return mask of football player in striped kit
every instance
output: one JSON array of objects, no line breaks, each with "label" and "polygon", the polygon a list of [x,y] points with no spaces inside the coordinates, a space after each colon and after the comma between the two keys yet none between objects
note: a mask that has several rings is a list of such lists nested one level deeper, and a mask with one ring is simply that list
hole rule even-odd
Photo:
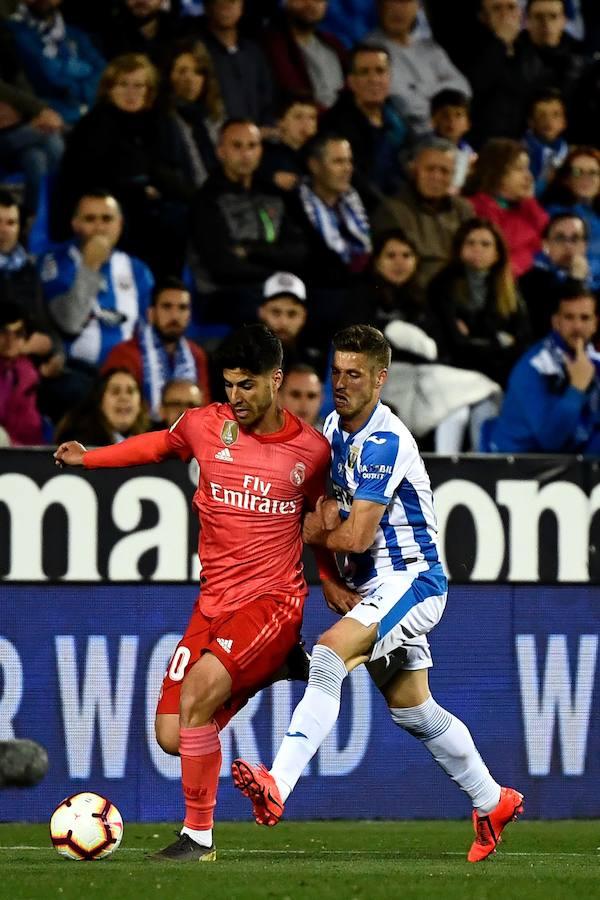
[{"label": "football player in striped kit", "polygon": [[274,826],[283,814],[284,804],[302,772],[338,719],[342,681],[357,665],[366,664],[374,681],[385,696],[393,722],[421,741],[441,767],[472,800],[475,839],[468,853],[469,862],[478,862],[494,852],[504,827],[523,810],[523,796],[516,790],[499,786],[488,771],[465,724],[435,702],[428,687],[428,668],[433,665],[427,635],[442,617],[447,597],[447,578],[438,555],[436,522],[430,481],[412,434],[379,399],[390,361],[390,347],[382,333],[371,326],[355,325],[335,335],[332,376],[335,410],[326,420],[324,434],[331,446],[331,473],[335,502],[320,500],[316,511],[305,516],[304,541],[347,555],[345,581],[363,599],[320,638],[313,651],[307,689],[294,714],[270,771],[237,759],[231,767],[235,784],[252,802],[257,823]]}]

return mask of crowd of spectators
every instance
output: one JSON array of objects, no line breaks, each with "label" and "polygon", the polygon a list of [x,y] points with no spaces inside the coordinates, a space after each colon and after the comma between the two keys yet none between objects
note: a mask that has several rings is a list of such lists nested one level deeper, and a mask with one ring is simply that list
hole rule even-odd
[{"label": "crowd of spectators", "polygon": [[470,0],[457,9],[445,0],[85,0],[0,0],[0,445],[40,444],[72,437],[98,446],[174,422],[183,411],[225,396],[211,356],[226,332],[246,322],[263,321],[281,338],[286,355],[282,402],[317,428],[332,405],[327,379],[332,334],[351,323],[366,322],[383,329],[394,351],[383,398],[397,410],[424,449],[449,452],[600,452],[600,382],[596,306],[600,286],[600,4],[581,0]]}]

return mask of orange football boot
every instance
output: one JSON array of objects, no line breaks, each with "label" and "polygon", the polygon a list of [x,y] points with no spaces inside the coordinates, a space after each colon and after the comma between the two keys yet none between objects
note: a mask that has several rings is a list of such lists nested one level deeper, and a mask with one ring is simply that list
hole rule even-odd
[{"label": "orange football boot", "polygon": [[496,847],[501,840],[501,833],[508,823],[517,819],[519,815],[523,813],[523,795],[517,791],[511,788],[502,787],[499,803],[492,812],[486,815],[480,815],[473,810],[473,822],[476,838],[471,847],[467,857],[468,861],[473,863],[481,861],[496,851]]},{"label": "orange football boot", "polygon": [[231,770],[234,785],[252,802],[254,816],[257,823],[266,826],[273,826],[278,823],[284,813],[284,805],[274,778],[263,764],[254,766],[241,759],[235,759],[232,764]]}]

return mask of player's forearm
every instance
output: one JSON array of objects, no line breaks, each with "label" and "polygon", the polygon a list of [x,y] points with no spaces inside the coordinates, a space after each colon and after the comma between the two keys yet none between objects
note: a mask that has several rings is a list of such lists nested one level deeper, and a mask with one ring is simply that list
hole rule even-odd
[{"label": "player's forearm", "polygon": [[88,469],[104,467],[125,467],[159,462],[164,459],[175,455],[168,442],[168,430],[163,430],[131,437],[120,443],[96,449],[87,450],[83,457],[83,466]]},{"label": "player's forearm", "polygon": [[367,536],[362,534],[354,527],[354,523],[349,518],[334,529],[323,533],[323,540],[319,541],[320,546],[328,549],[334,552],[349,552],[360,553],[366,551],[373,541],[373,536]]}]

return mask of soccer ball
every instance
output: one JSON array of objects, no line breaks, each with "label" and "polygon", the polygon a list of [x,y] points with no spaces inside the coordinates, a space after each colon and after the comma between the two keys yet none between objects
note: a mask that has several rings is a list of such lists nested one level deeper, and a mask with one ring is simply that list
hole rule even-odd
[{"label": "soccer ball", "polygon": [[53,846],[61,856],[74,860],[96,860],[108,857],[120,846],[123,833],[123,820],[118,810],[108,799],[91,792],[83,792],[71,796],[62,801],[53,813],[50,822],[50,835]]}]

